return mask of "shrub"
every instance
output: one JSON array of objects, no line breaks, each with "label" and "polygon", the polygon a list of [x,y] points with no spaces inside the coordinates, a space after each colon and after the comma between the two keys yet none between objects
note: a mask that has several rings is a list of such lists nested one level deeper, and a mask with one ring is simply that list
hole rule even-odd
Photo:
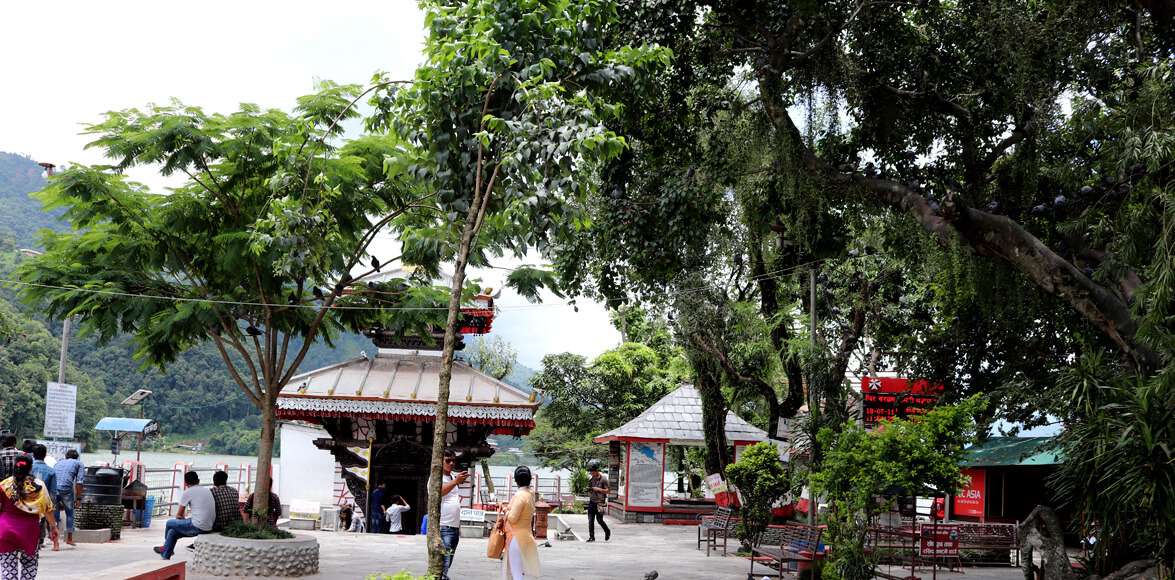
[{"label": "shrub", "polygon": [[572,474],[570,481],[572,493],[576,495],[587,495],[589,487],[590,477],[588,473],[583,467],[578,467]]},{"label": "shrub", "polygon": [[275,540],[282,539],[290,539],[295,538],[293,534],[287,531],[276,528],[263,524],[257,524],[242,522],[227,525],[221,532],[223,536],[227,537],[245,539]]},{"label": "shrub", "polygon": [[726,473],[729,480],[739,491],[743,499],[742,518],[736,530],[740,541],[745,546],[755,545],[759,537],[771,522],[771,511],[774,504],[790,491],[790,476],[779,457],[777,447],[771,443],[761,442],[746,448],[738,461],[728,467]]}]

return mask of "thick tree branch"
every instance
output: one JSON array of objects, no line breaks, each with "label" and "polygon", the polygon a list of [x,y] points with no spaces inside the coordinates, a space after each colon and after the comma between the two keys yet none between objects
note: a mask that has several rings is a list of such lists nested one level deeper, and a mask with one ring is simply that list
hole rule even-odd
[{"label": "thick tree branch", "polygon": [[1136,335],[1139,325],[1128,305],[1113,292],[1097,284],[1019,224],[1006,217],[967,207],[955,201],[949,201],[941,211],[935,209],[921,193],[905,185],[889,180],[839,172],[814,154],[803,142],[797,127],[780,100],[779,79],[760,71],[760,89],[768,116],[781,140],[782,153],[802,162],[809,173],[826,175],[830,182],[859,192],[867,198],[910,214],[941,243],[947,244],[956,234],[979,254],[1000,259],[1025,274],[1041,289],[1058,295],[1115,343],[1137,368],[1143,371],[1156,368],[1160,362],[1156,353],[1138,342]]},{"label": "thick tree branch", "polygon": [[726,353],[697,333],[691,333],[688,338],[697,348],[711,356],[721,367],[729,379],[733,382],[751,387],[767,402],[769,410],[769,420],[768,437],[775,438],[778,431],[778,422],[780,413],[778,397],[773,386],[759,377],[747,376],[740,373],[730,360]]},{"label": "thick tree branch", "polygon": [[218,334],[213,333],[212,338],[222,358],[232,377],[237,384],[247,396],[252,403],[259,409],[261,409],[261,402],[259,396],[250,390],[236,369],[224,345],[223,340]]}]

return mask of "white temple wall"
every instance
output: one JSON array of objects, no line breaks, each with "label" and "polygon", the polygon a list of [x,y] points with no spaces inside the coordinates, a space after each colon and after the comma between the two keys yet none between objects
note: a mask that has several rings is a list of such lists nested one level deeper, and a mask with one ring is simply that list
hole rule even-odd
[{"label": "white temple wall", "polygon": [[325,507],[334,505],[336,462],[329,452],[316,448],[313,443],[314,439],[330,437],[326,431],[318,427],[295,423],[283,422],[280,430],[281,452],[281,468],[279,475],[282,504],[288,504],[296,500],[316,502]]}]

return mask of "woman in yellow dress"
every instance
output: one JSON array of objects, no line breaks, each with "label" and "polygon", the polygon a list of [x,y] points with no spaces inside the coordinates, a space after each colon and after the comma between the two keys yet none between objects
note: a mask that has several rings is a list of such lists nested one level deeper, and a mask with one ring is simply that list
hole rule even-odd
[{"label": "woman in yellow dress", "polygon": [[525,466],[519,466],[514,473],[514,478],[518,488],[510,502],[505,514],[506,546],[501,578],[505,580],[525,580],[538,579],[540,572],[538,551],[532,530],[532,521],[535,510],[535,493],[529,488],[532,478],[530,470]]}]

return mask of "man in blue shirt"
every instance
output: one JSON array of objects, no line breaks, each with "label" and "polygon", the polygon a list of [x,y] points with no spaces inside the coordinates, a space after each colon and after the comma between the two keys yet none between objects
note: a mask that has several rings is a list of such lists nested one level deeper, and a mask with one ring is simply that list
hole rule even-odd
[{"label": "man in blue shirt", "polygon": [[56,479],[56,493],[54,497],[54,504],[57,511],[55,515],[60,516],[60,511],[65,511],[65,519],[58,517],[57,521],[66,526],[66,543],[71,546],[75,545],[73,538],[75,527],[75,510],[82,487],[82,476],[85,466],[78,460],[79,455],[76,450],[71,449],[66,452],[65,458],[57,462],[54,467]]},{"label": "man in blue shirt", "polygon": [[[41,444],[36,444],[32,446],[32,453],[34,460],[32,468],[32,474],[43,482],[50,498],[55,497],[57,488],[56,483],[56,475],[54,469],[47,465],[44,461],[47,455],[47,447]],[[47,521],[42,519],[40,525],[41,525],[40,539],[42,546],[48,531]]]}]

